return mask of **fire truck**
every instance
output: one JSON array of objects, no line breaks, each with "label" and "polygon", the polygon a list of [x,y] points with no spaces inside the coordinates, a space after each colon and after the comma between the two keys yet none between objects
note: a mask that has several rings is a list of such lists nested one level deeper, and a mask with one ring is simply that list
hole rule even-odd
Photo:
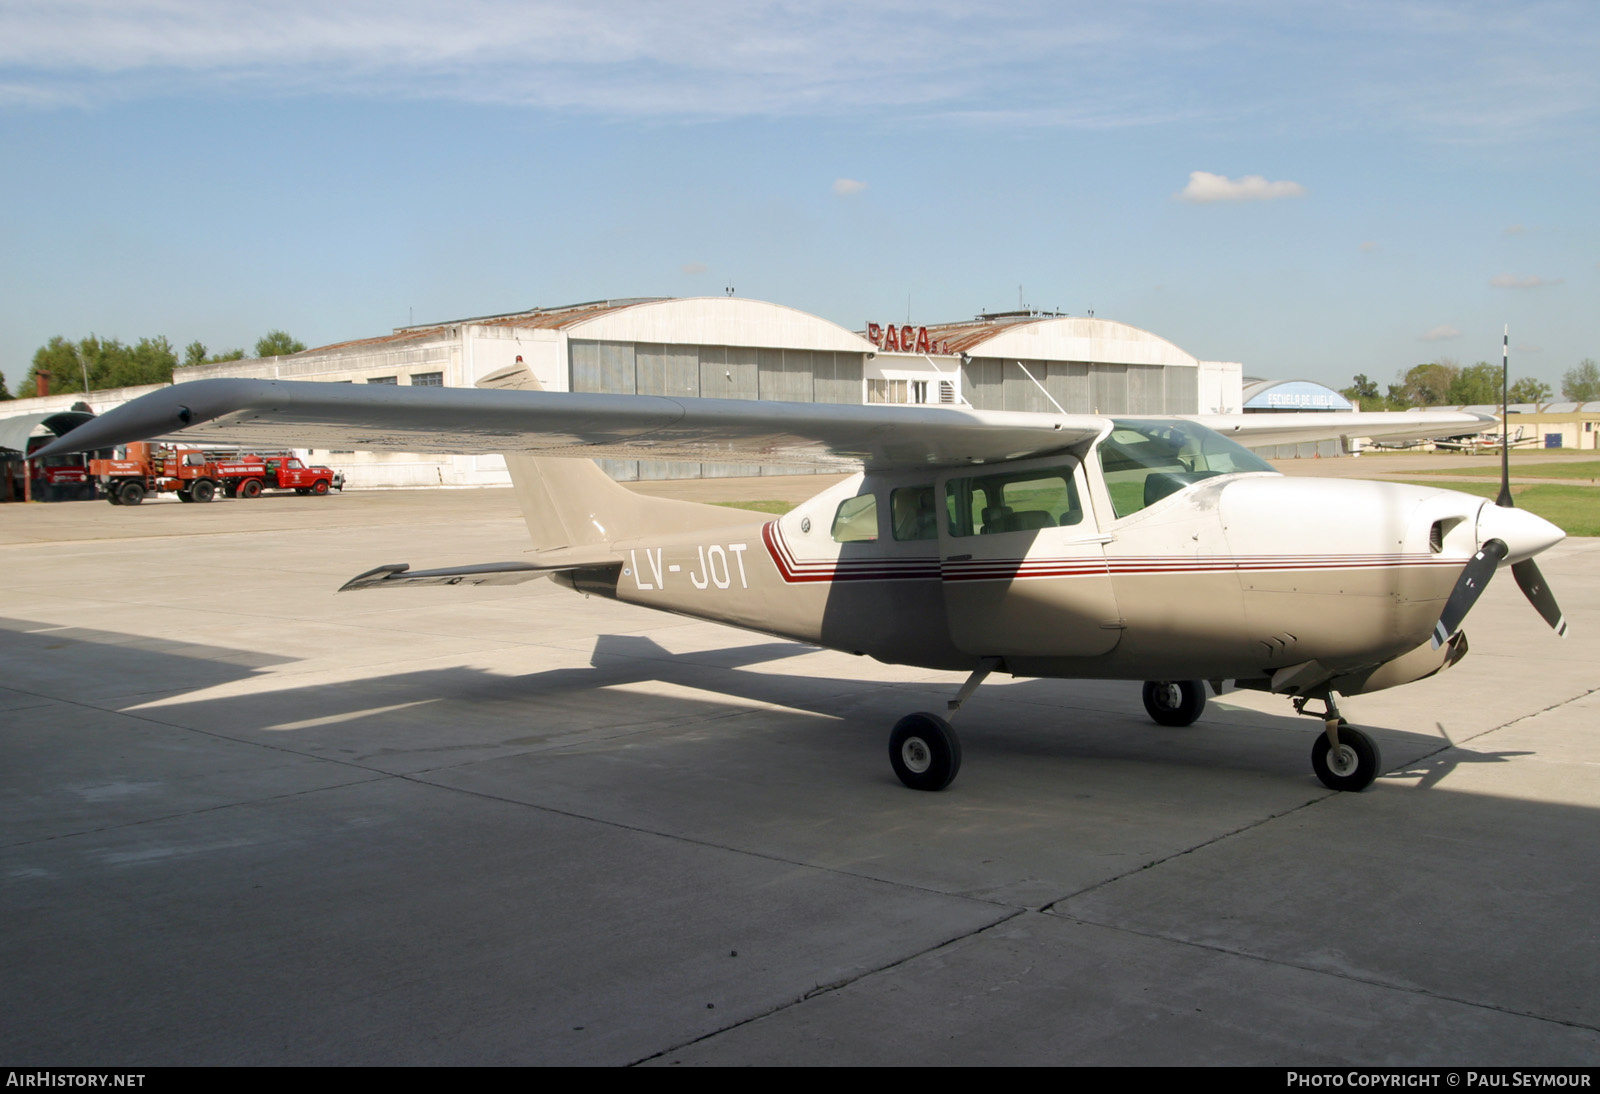
[{"label": "fire truck", "polygon": [[128,445],[122,458],[91,460],[89,472],[112,505],[137,505],[151,493],[175,493],[182,502],[211,502],[220,490],[225,496],[252,499],[260,496],[266,490],[290,490],[303,495],[326,495],[332,490],[343,490],[344,474],[321,466],[308,466],[291,451],[257,454],[184,448],[141,442]]},{"label": "fire truck", "polygon": [[[31,471],[32,484],[27,494],[37,501],[89,500],[95,497],[95,485],[88,471],[85,457],[80,454],[54,456],[44,460],[32,459],[26,462],[17,459],[4,464],[4,474],[11,475],[10,496],[19,499],[25,496],[24,474]],[[29,453],[49,442],[54,438],[36,437],[29,440]]]}]

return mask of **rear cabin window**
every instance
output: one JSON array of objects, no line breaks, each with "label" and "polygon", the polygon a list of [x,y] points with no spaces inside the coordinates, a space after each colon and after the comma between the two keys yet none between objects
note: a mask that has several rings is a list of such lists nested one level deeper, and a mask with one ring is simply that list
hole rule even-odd
[{"label": "rear cabin window", "polygon": [[1056,467],[958,478],[947,482],[946,501],[951,535],[957,537],[1037,530],[1043,528],[1078,525],[1083,519],[1083,511],[1073,477],[1074,465],[1068,464]]},{"label": "rear cabin window", "polygon": [[874,542],[878,537],[876,499],[874,495],[866,494],[847,499],[841,503],[836,512],[832,527],[832,538],[836,543]]},{"label": "rear cabin window", "polygon": [[1101,467],[1116,517],[1127,517],[1194,483],[1217,475],[1241,472],[1274,472],[1274,468],[1260,457],[1210,429],[1183,421],[1115,420],[1111,431],[1098,447]]}]

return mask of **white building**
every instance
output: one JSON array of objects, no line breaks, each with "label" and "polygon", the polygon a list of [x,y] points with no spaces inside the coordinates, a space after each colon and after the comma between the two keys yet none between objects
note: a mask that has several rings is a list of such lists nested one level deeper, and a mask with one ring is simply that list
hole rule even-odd
[{"label": "white building", "polygon": [[[245,377],[363,383],[465,386],[521,360],[547,390],[650,394],[810,402],[861,403],[864,362],[874,348],[861,337],[827,320],[781,305],[728,297],[614,300],[402,328],[389,335],[326,346],[285,357],[224,362],[176,370],[175,382],[216,377]],[[346,471],[351,486],[484,485],[508,482],[501,456],[437,456],[367,452],[314,452],[311,457]],[[601,460],[602,465],[619,479],[776,474],[776,469],[748,466],[686,464],[663,461]]]},{"label": "white building", "polygon": [[867,367],[867,402],[958,403],[981,409],[1121,415],[1231,413],[1241,409],[1242,367],[1235,362],[1200,361],[1170,342],[1144,330],[1111,320],[1030,312],[984,314],[969,322],[920,327],[870,324],[864,334],[878,351]]},{"label": "white building", "polygon": [[[611,300],[400,328],[387,335],[330,345],[282,357],[236,360],[176,369],[174,382],[230,377],[423,386],[470,386],[494,371],[522,361],[548,390],[855,404],[870,402],[967,405],[987,409],[1128,415],[1229,412],[1240,410],[1241,370],[1237,363],[1200,361],[1157,335],[1111,320],[1028,313],[985,314],[970,322],[921,327],[873,325],[857,334],[827,320],[781,305],[730,297]],[[508,482],[502,457],[313,450],[308,458],[345,471],[350,487],[497,485]],[[787,473],[755,465],[688,464],[663,461],[601,460],[619,480]],[[91,392],[91,409],[103,413],[132,393]]]}]

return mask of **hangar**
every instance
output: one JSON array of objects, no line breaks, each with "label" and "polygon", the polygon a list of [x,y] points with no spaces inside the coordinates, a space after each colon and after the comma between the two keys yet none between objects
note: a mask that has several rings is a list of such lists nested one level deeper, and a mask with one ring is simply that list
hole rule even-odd
[{"label": "hangar", "polygon": [[[863,338],[827,320],[782,305],[730,297],[607,300],[400,328],[388,335],[330,345],[284,357],[223,362],[176,370],[175,382],[215,377],[243,377],[425,386],[470,386],[493,371],[522,361],[548,390],[860,404],[865,361],[875,348]],[[353,486],[484,485],[508,482],[499,456],[456,456],[332,452],[316,456],[338,462]],[[771,474],[782,472],[757,466],[683,464],[665,461],[601,460],[601,465],[620,480]]]},{"label": "hangar", "polygon": [[[1600,448],[1600,402],[1566,402],[1510,404],[1507,424],[1514,444],[1535,445],[1542,448],[1592,450]],[[1500,418],[1501,408],[1497,405],[1471,405],[1454,408]],[[1498,437],[1498,424],[1483,434]]]},{"label": "hangar", "polygon": [[1230,413],[1240,410],[1241,366],[1233,362],[1202,361],[1155,334],[1112,320],[1035,311],[984,313],[969,321],[919,327],[869,324],[864,334],[878,352],[867,368],[867,402],[958,403],[981,409],[1133,415],[1158,414]]},{"label": "hangar", "polygon": [[[401,327],[385,335],[337,343],[282,357],[234,360],[176,369],[173,382],[215,378],[253,378],[421,386],[471,386],[484,376],[520,361],[550,390],[857,404],[865,402],[960,405],[983,409],[1132,415],[1235,412],[1241,409],[1241,365],[1233,362],[1202,361],[1155,334],[1112,320],[1030,311],[981,314],[969,321],[920,326],[871,323],[859,332],[782,304],[728,297],[612,299]],[[508,483],[502,458],[318,450],[309,455],[345,472],[351,487],[470,486]],[[601,460],[602,466],[619,480],[782,474],[792,469],[642,460]],[[132,396],[122,392],[93,392],[101,413]]]}]

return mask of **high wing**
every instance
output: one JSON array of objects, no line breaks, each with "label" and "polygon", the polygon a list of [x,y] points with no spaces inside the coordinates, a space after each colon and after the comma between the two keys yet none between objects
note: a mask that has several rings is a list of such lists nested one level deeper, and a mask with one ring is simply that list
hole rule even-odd
[{"label": "high wing", "polygon": [[1206,426],[1249,448],[1337,438],[1365,438],[1377,441],[1407,441],[1477,432],[1497,421],[1492,417],[1468,412],[1420,410],[1403,412],[1361,413],[1335,412],[1295,412],[1219,415],[1187,415],[1179,416]]},{"label": "high wing", "polygon": [[233,379],[181,383],[137,399],[73,430],[43,452],[92,450],[182,432],[186,439],[280,447],[380,449],[447,454],[500,453],[830,466],[843,469],[962,465],[1037,456],[1091,440],[1108,428],[1110,419],[1087,415],[1044,415],[951,408],[842,405],[491,389],[438,388]]},{"label": "high wing", "polygon": [[[496,389],[436,388],[216,378],[179,384],[142,397],[78,427],[42,450],[40,455],[97,449],[180,433],[188,440],[260,446],[340,449],[361,448],[446,454],[507,453],[575,457],[588,456],[878,469],[963,466],[1044,455],[1093,440],[1111,426],[1107,416],[1008,412],[966,408],[821,404]],[[1402,414],[1336,414],[1184,416],[1252,446],[1346,436],[1389,437],[1459,434],[1482,426],[1485,418],[1466,413],[1414,412]]]}]

